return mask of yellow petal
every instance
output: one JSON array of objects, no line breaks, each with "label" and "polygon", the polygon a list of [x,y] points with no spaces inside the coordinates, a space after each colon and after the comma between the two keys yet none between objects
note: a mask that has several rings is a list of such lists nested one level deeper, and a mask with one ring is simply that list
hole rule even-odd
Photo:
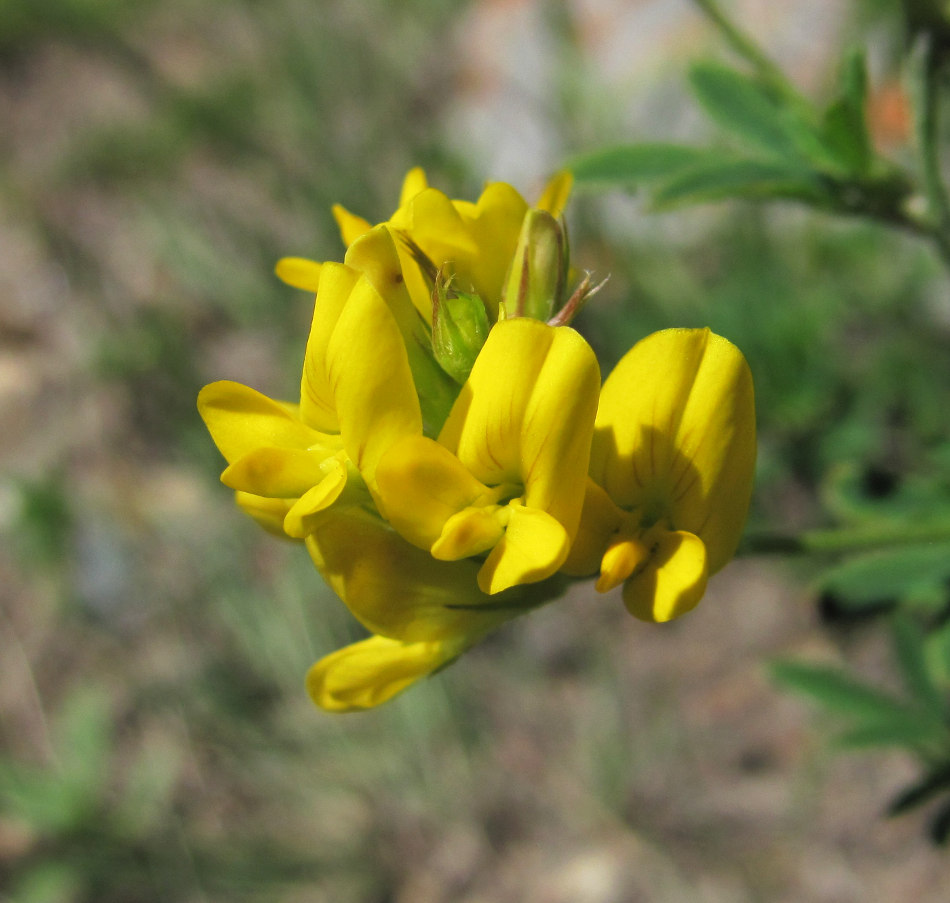
[{"label": "yellow petal", "polygon": [[588,477],[579,527],[568,556],[561,569],[568,576],[583,577],[597,573],[601,567],[602,557],[612,535],[623,520],[624,514],[611,500],[604,490]]},{"label": "yellow petal", "polygon": [[306,348],[301,384],[300,412],[302,420],[318,429],[328,432],[339,432],[334,395],[334,389],[329,380],[326,359],[328,345],[341,313],[360,277],[356,271],[340,263],[326,263],[322,270],[320,288],[316,297],[312,321]]},{"label": "yellow petal", "polygon": [[[402,337],[415,388],[420,401],[427,428],[434,432],[441,426],[457,393],[457,386],[436,362],[431,351],[431,333],[428,321],[421,317],[407,291],[403,269],[392,235],[386,226],[378,226],[368,232],[350,247],[345,258],[346,265],[360,272],[384,301]],[[431,304],[428,313],[431,319]]]},{"label": "yellow petal", "polygon": [[[486,304],[491,320],[496,319],[503,283],[517,244],[518,236],[527,205],[514,188],[503,183],[488,184],[477,203],[452,201],[441,192],[430,188],[419,193],[389,221],[393,228],[407,234],[437,267],[451,260],[459,288],[476,292]],[[417,268],[406,266],[407,276],[413,298],[422,311],[430,309],[427,298],[423,307],[418,297],[424,286],[419,280]],[[407,273],[414,273],[410,281]]]},{"label": "yellow petal", "polygon": [[[478,257],[465,263],[470,272],[477,292],[481,295],[493,316],[497,318],[497,308],[511,261],[516,249],[521,227],[528,205],[518,192],[509,184],[496,181],[487,185],[475,205],[468,226],[478,248]],[[470,219],[460,203],[464,218]]]},{"label": "yellow petal", "polygon": [[642,567],[650,558],[654,551],[653,547],[646,544],[642,536],[631,536],[629,537],[619,537],[608,546],[601,563],[601,573],[595,585],[596,592],[606,593],[623,583]]},{"label": "yellow petal", "polygon": [[480,591],[476,581],[479,563],[471,560],[452,562],[437,561],[428,553],[410,544],[378,519],[357,509],[336,510],[307,537],[307,547],[323,577],[361,623],[374,633],[408,642],[442,640],[462,636],[478,636],[518,613],[521,597],[515,592],[501,599],[492,598]]},{"label": "yellow petal", "polygon": [[284,499],[266,498],[239,491],[234,494],[237,505],[268,532],[285,539],[289,538],[283,528],[284,519],[291,506],[290,502]]},{"label": "yellow petal", "polygon": [[335,204],[332,208],[333,215],[339,229],[343,243],[348,247],[362,235],[372,228],[371,224],[363,218],[351,213],[339,204]]},{"label": "yellow petal", "polygon": [[720,569],[735,551],[747,513],[753,480],[755,456],[755,415],[751,374],[741,353],[727,340],[704,329],[675,329],[656,333],[639,342],[619,363],[603,386],[592,449],[590,474],[619,506],[629,509],[642,507],[649,519],[666,517],[675,529],[695,533],[707,546],[710,574]]},{"label": "yellow petal", "polygon": [[260,446],[307,449],[319,435],[294,416],[292,407],[272,399],[246,386],[231,381],[220,381],[205,386],[198,395],[198,410],[219,450],[230,463],[237,460]]},{"label": "yellow petal", "polygon": [[303,539],[317,526],[313,516],[326,511],[340,496],[346,484],[347,479],[346,466],[338,459],[332,459],[330,467],[321,481],[304,493],[287,512],[283,522],[283,530],[289,536],[296,539]]},{"label": "yellow petal", "polygon": [[572,538],[576,532],[583,502],[591,437],[599,385],[599,368],[593,351],[577,333],[566,327],[555,328],[534,320],[519,317],[494,326],[438,439],[454,453],[478,481],[491,486],[507,483],[524,485],[524,505],[549,513],[562,524]]},{"label": "yellow petal", "polygon": [[453,202],[442,192],[433,188],[427,188],[412,197],[408,204],[400,207],[389,221],[391,228],[407,232],[437,266],[444,261],[461,257],[467,260],[478,254],[478,248],[463,219]]},{"label": "yellow petal", "polygon": [[473,477],[454,455],[435,441],[423,436],[411,436],[393,445],[381,459],[376,471],[379,495],[385,517],[402,536],[420,548],[429,550],[439,538],[447,521],[458,512],[468,507],[486,491],[486,487]]},{"label": "yellow petal", "polygon": [[324,478],[323,462],[332,451],[328,449],[310,450],[259,447],[246,454],[230,465],[221,475],[221,481],[231,488],[266,497],[283,498],[297,498]]},{"label": "yellow petal", "polygon": [[475,290],[467,266],[478,254],[478,248],[464,221],[449,198],[435,188],[425,188],[397,210],[389,222],[389,227],[398,237],[397,248],[408,291],[416,308],[427,321],[431,321],[431,286],[408,250],[401,236],[410,238],[437,268],[451,260],[457,276],[457,284],[464,290]]},{"label": "yellow petal", "polygon": [[319,287],[319,282],[322,264],[308,259],[296,257],[286,257],[279,260],[275,267],[275,272],[279,279],[292,287],[316,293]]},{"label": "yellow petal", "polygon": [[387,701],[421,678],[444,666],[463,651],[464,644],[443,641],[408,643],[378,636],[374,636],[332,653],[313,665],[307,675],[306,683],[308,692],[315,704],[330,712],[341,713],[368,709]]},{"label": "yellow petal", "polygon": [[421,413],[405,345],[396,323],[385,302],[365,277],[360,277],[340,314],[327,346],[325,363],[327,384],[331,386],[344,447],[372,491],[376,491],[375,470],[380,457],[399,439],[422,432]]},{"label": "yellow petal", "polygon": [[564,170],[555,174],[546,185],[536,207],[546,211],[556,218],[561,215],[567,203],[573,185],[574,177],[570,171]]},{"label": "yellow petal", "polygon": [[478,555],[491,549],[500,541],[505,532],[505,523],[499,515],[500,510],[496,505],[485,507],[466,508],[448,518],[440,536],[432,546],[431,553],[435,559],[453,561]]},{"label": "yellow petal", "polygon": [[624,603],[630,613],[643,621],[666,622],[688,612],[700,601],[705,590],[708,577],[706,548],[702,540],[689,532],[670,532],[662,535],[646,567],[625,582],[623,593]]},{"label": "yellow petal", "polygon": [[423,168],[419,167],[413,167],[407,174],[404,179],[400,195],[399,207],[403,207],[407,204],[418,194],[428,187],[427,177]]},{"label": "yellow petal", "polygon": [[543,511],[512,503],[509,507],[510,515],[504,535],[494,547],[478,574],[479,587],[486,593],[495,594],[519,585],[538,582],[552,575],[564,563],[570,544],[568,533],[558,521]]}]

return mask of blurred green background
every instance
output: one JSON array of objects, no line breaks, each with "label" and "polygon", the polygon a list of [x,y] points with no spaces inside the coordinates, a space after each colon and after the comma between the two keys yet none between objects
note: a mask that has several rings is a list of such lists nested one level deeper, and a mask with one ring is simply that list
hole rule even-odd
[{"label": "blurred green background", "polygon": [[[450,196],[475,198],[483,179],[510,179],[529,199],[568,155],[617,140],[704,136],[682,78],[689,58],[723,51],[688,3],[275,0],[0,0],[0,900],[11,903],[191,901],[579,903],[946,900],[945,861],[919,841],[917,824],[877,820],[881,800],[913,772],[899,754],[855,761],[830,758],[805,707],[771,687],[764,666],[775,655],[803,652],[889,680],[885,639],[818,599],[812,569],[776,559],[741,558],[716,579],[698,611],[662,629],[632,622],[617,599],[582,590],[504,630],[449,669],[376,712],[333,718],[311,707],[302,679],[313,660],[359,635],[357,626],[321,583],[303,548],[265,535],[239,513],[217,478],[222,464],[194,409],[200,386],[232,378],[278,398],[295,396],[312,300],[271,275],[279,256],[340,257],[332,202],[379,222],[394,209],[403,172],[420,163]],[[882,227],[785,208],[724,205],[653,215],[635,197],[578,195],[570,208],[574,263],[611,280],[577,323],[597,349],[605,372],[635,340],[656,327],[709,325],[744,349],[755,375],[762,450],[752,529],[820,526],[843,479],[885,496],[904,473],[947,474],[950,311],[947,277],[930,248]],[[894,68],[901,36],[895,3],[803,4],[733,4],[808,94],[827,92],[841,48],[851,40],[873,44],[872,132],[888,154],[906,154],[907,128]]]}]

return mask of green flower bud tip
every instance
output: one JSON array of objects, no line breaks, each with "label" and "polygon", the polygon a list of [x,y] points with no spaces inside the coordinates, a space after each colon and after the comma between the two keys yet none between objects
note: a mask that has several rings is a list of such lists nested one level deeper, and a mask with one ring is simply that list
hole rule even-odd
[{"label": "green flower bud tip", "polygon": [[547,321],[563,304],[568,271],[569,254],[566,231],[563,224],[546,211],[535,208],[525,213],[516,250],[509,269],[502,297],[502,305],[508,317],[522,316]]},{"label": "green flower bud tip", "polygon": [[442,369],[458,383],[464,384],[487,337],[490,329],[485,304],[477,294],[458,290],[452,287],[453,274],[450,266],[444,265],[437,273],[432,295],[432,344],[434,355]]},{"label": "green flower bud tip", "polygon": [[439,271],[436,265],[413,239],[406,233],[402,231],[397,231],[397,235],[413,259],[419,267],[429,284],[434,285]]}]

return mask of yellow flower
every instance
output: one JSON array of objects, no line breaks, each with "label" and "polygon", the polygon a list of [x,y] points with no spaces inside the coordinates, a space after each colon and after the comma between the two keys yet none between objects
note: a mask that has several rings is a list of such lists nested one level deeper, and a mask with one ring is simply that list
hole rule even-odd
[{"label": "yellow flower", "polygon": [[441,562],[406,542],[378,518],[352,508],[322,522],[307,538],[307,546],[321,574],[354,614],[374,636],[341,649],[316,662],[307,676],[307,689],[316,704],[335,713],[369,708],[389,699],[419,679],[446,665],[493,629],[539,601],[518,589],[494,598],[481,593],[476,584],[477,564],[471,561]]},{"label": "yellow flower", "polygon": [[275,401],[239,383],[219,382],[203,388],[197,404],[212,437],[229,464],[221,481],[239,492],[238,503],[269,529],[281,530],[292,538],[304,538],[321,515],[335,503],[371,505],[370,493],[375,491],[375,466],[387,447],[401,437],[418,433],[423,425],[404,335],[390,307],[365,275],[342,264],[329,263],[322,270],[302,377],[299,404]]},{"label": "yellow flower", "polygon": [[566,327],[552,327],[535,320],[517,317],[494,326],[436,441],[418,433],[392,445],[379,462],[376,474],[381,507],[390,523],[410,542],[446,562],[488,554],[478,571],[478,585],[485,593],[497,593],[517,584],[538,582],[555,573],[564,562],[580,518],[599,383],[599,368],[592,350],[576,332]]},{"label": "yellow flower", "polygon": [[222,482],[236,491],[240,506],[269,530],[302,539],[312,517],[335,502],[343,491],[348,479],[347,461],[339,435],[322,432],[310,425],[301,417],[299,405],[275,401],[250,388],[234,382],[220,381],[204,387],[198,396],[198,409],[213,439],[229,465],[221,475]]},{"label": "yellow flower", "polygon": [[623,599],[630,613],[645,620],[668,621],[693,608],[703,595],[708,577],[723,567],[735,552],[749,506],[755,461],[755,418],[751,375],[742,354],[730,342],[704,329],[671,329],[648,336],[627,353],[603,385],[591,453],[590,474],[580,528],[563,571],[576,577],[599,572],[596,588],[603,593],[623,583]]},{"label": "yellow flower", "polygon": [[[529,205],[512,186],[500,182],[488,183],[477,201],[452,200],[442,192],[429,186],[423,169],[414,167],[405,177],[397,210],[385,224],[395,236],[400,265],[412,301],[428,323],[431,319],[431,285],[417,263],[412,247],[418,249],[437,268],[452,261],[459,286],[480,296],[492,321],[496,320],[505,280],[518,244],[519,234]],[[295,287],[316,291],[320,264],[300,258],[285,258],[277,264],[277,276]],[[572,182],[571,174],[564,172],[552,177],[535,207],[558,217],[567,201]],[[344,243],[348,248],[373,228],[370,222],[335,204],[333,211]]]}]

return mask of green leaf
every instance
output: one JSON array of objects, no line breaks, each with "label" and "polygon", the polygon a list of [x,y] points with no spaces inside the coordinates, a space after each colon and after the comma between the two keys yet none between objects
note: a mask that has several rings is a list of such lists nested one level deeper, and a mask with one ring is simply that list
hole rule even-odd
[{"label": "green leaf", "polygon": [[888,807],[888,815],[893,816],[902,814],[928,801],[944,790],[950,790],[950,765],[927,774],[920,780],[908,786],[892,800]]},{"label": "green leaf", "polygon": [[852,750],[874,747],[901,747],[915,751],[930,750],[948,741],[947,734],[940,723],[917,711],[908,708],[902,713],[878,720],[870,720],[847,731],[836,738],[835,743],[839,748]]},{"label": "green leaf", "polygon": [[722,127],[730,131],[769,155],[800,163],[810,162],[825,155],[816,129],[803,114],[799,104],[791,98],[776,94],[760,82],[733,69],[717,63],[707,61],[693,64],[689,76],[695,95],[708,115]]},{"label": "green leaf", "polygon": [[932,674],[936,675],[936,680],[944,686],[950,685],[950,622],[946,622],[931,632],[928,638],[926,652]]},{"label": "green leaf", "polygon": [[[822,503],[839,520],[855,522],[879,522],[885,519],[922,523],[927,519],[939,517],[942,522],[950,524],[950,495],[944,473],[878,474],[878,479],[890,480],[893,485],[874,489],[869,483],[869,469],[854,461],[845,461],[842,454],[841,462],[831,467],[823,480],[821,488]],[[839,449],[843,453],[850,451],[846,446]]]},{"label": "green leaf", "polygon": [[900,613],[893,618],[893,639],[895,654],[906,686],[913,699],[939,721],[947,715],[947,704],[942,693],[935,683],[930,671],[925,653],[925,636],[916,623],[909,617]]},{"label": "green leaf", "polygon": [[818,583],[819,589],[834,594],[844,607],[857,610],[890,599],[901,601],[925,587],[942,584],[950,575],[950,543],[938,542],[885,548],[856,555],[826,570],[820,577]]},{"label": "green leaf", "polygon": [[821,126],[821,136],[826,147],[848,173],[858,177],[865,175],[869,169],[873,154],[871,143],[867,128],[865,110],[867,91],[867,82],[865,58],[863,51],[855,51],[847,58],[842,75],[841,95],[825,111]]},{"label": "green leaf", "polygon": [[579,185],[617,185],[632,187],[661,178],[669,177],[693,166],[717,152],[688,146],[663,143],[644,143],[603,148],[574,158],[566,164]]},{"label": "green leaf", "polygon": [[790,689],[810,697],[828,710],[843,713],[857,720],[873,723],[897,722],[906,717],[908,708],[901,700],[856,681],[839,669],[779,660],[771,664],[771,673],[774,680]]},{"label": "green leaf", "polygon": [[767,198],[792,198],[823,205],[827,198],[820,179],[807,171],[781,164],[750,159],[719,158],[705,161],[666,181],[655,193],[653,199],[655,205],[660,208],[732,198],[758,199]]}]

